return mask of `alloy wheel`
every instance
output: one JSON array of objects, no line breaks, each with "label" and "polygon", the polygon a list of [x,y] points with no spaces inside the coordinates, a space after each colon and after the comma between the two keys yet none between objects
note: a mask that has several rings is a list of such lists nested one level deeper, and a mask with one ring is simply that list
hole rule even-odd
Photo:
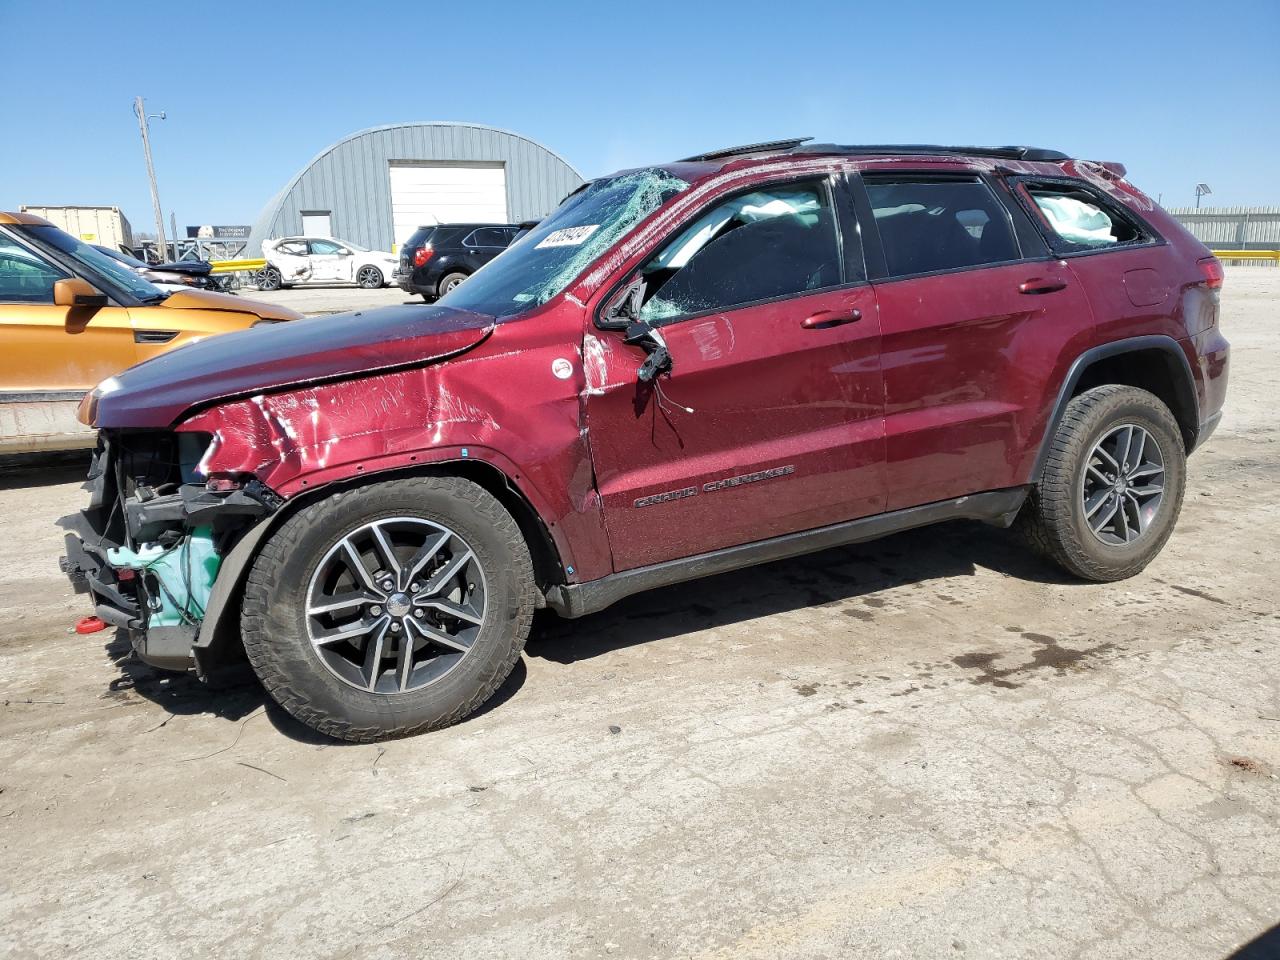
[{"label": "alloy wheel", "polygon": [[1121,424],[1108,431],[1094,446],[1087,459],[1080,492],[1084,516],[1093,535],[1102,543],[1112,546],[1123,546],[1138,540],[1150,527],[1162,504],[1165,469],[1163,454],[1157,441],[1147,430],[1137,424]]},{"label": "alloy wheel", "polygon": [[421,518],[392,517],[365,524],[342,536],[323,556],[312,577],[307,592],[306,627],[314,650],[329,671],[349,685],[374,694],[396,694],[420,689],[452,672],[469,653],[480,632],[486,609],[485,574],[471,546],[451,528]]},{"label": "alloy wheel", "polygon": [[367,266],[359,270],[357,277],[357,282],[360,287],[370,289],[381,286],[382,280],[381,274],[376,268]]}]

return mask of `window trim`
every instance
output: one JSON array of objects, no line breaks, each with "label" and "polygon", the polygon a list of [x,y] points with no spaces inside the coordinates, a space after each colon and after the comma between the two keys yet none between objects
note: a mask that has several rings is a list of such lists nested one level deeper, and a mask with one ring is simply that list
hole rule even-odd
[{"label": "window trim", "polygon": [[67,273],[67,278],[82,278],[108,297],[108,306],[140,307],[158,305],[141,300],[129,290],[119,285],[108,276],[87,268],[56,248],[44,244],[36,237],[30,237],[21,229],[8,229],[0,228],[2,232],[20,245],[51,261]]},{"label": "window trim", "polygon": [[[923,169],[904,169],[888,171],[858,171],[850,176],[854,197],[860,221],[871,223],[871,229],[864,228],[864,247],[868,250],[867,263],[872,282],[879,284],[997,268],[1020,263],[1035,262],[1052,259],[1047,248],[1043,254],[1027,251],[1024,239],[1000,185],[983,171],[971,170],[942,171]],[[867,190],[868,181],[919,182],[950,182],[979,183],[987,188],[998,208],[1004,212],[1006,224],[1019,254],[1017,258],[893,276],[888,268],[884,245]]]},{"label": "window trim", "polygon": [[597,329],[607,331],[617,328],[602,325],[603,313],[615,301],[619,292],[637,279],[646,264],[683,230],[712,209],[739,196],[783,186],[798,184],[813,184],[826,191],[835,234],[840,281],[835,284],[809,290],[653,320],[651,325],[658,329],[674,324],[711,316],[867,284],[867,277],[850,281],[846,236],[849,213],[841,202],[842,191],[837,179],[842,173],[804,171],[746,185],[712,197],[697,207],[640,255],[637,266],[623,275],[600,300],[594,312],[593,324]]},{"label": "window trim", "polygon": [[[1091,184],[1078,178],[1029,175],[1017,175],[1009,178],[1010,192],[1031,220],[1034,227],[1044,240],[1054,258],[1064,259],[1138,249],[1148,249],[1166,245],[1167,241],[1148,223],[1122,204],[1105,195]],[[1132,226],[1147,239],[1101,247],[1088,247],[1071,243],[1054,230],[1028,190],[1028,185],[1042,184],[1083,193],[1093,198],[1102,209]]]}]

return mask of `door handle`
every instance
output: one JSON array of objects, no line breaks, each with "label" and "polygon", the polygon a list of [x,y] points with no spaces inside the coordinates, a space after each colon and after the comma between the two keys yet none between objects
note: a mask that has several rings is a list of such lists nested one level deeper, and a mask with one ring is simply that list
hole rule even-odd
[{"label": "door handle", "polygon": [[1041,295],[1066,289],[1067,284],[1066,280],[1033,278],[1019,284],[1019,292],[1028,295]]},{"label": "door handle", "polygon": [[860,320],[862,317],[861,310],[853,309],[847,313],[841,315],[835,311],[829,310],[818,311],[803,320],[801,326],[805,329],[824,329]]}]

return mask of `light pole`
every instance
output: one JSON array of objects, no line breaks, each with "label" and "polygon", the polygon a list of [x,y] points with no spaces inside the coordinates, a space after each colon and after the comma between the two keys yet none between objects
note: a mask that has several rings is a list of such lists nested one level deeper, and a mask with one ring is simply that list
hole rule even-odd
[{"label": "light pole", "polygon": [[157,115],[146,115],[143,97],[135,98],[134,111],[139,123],[153,206],[157,232],[157,239],[160,261],[163,262],[167,257],[167,245],[161,205],[160,204],[149,139],[149,120],[157,118],[163,120],[167,118],[164,111]]},{"label": "light pole", "polygon": [[1213,191],[1207,183],[1196,183],[1195,191],[1196,205],[1196,209],[1200,208],[1202,196],[1211,194]]}]

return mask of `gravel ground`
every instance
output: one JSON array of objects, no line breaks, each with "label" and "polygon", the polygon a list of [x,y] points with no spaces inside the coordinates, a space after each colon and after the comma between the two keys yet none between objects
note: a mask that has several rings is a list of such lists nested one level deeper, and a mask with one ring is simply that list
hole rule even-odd
[{"label": "gravel ground", "polygon": [[[1272,929],[1256,957],[1280,955],[1280,592],[1276,591],[1280,490],[1274,414],[1280,385],[1280,270],[1229,269],[1223,325],[1234,346],[1229,414],[1207,448],[1192,458],[1183,519],[1165,552],[1141,577],[1108,586],[1068,582],[994,529],[959,523],[644,595],[574,624],[541,618],[518,670],[481,715],[447,731],[376,746],[346,746],[319,739],[272,707],[251,677],[219,695],[128,661],[110,633],[77,637],[70,625],[87,610],[56,569],[62,539],[52,520],[79,507],[82,457],[4,463],[0,471],[0,956],[116,958],[665,957],[700,958],[1222,958]],[[304,290],[271,295],[291,304],[365,306],[366,291]]]}]

